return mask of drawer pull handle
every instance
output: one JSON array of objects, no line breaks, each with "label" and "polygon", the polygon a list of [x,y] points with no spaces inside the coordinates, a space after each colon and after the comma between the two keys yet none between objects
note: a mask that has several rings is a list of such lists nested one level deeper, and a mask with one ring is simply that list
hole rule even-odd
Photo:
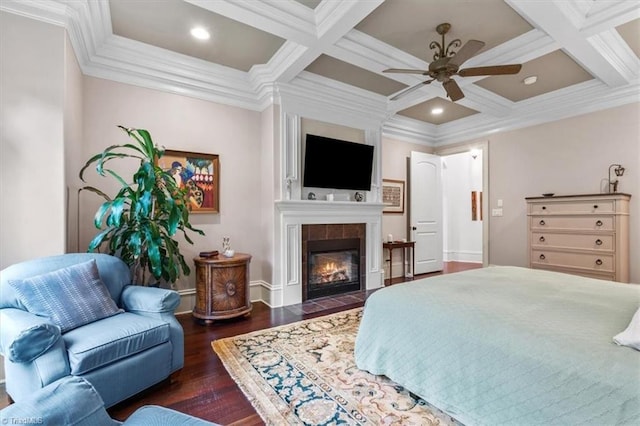
[{"label": "drawer pull handle", "polygon": [[539,224],[542,226],[546,225],[545,224],[545,221],[544,220],[540,220]]},{"label": "drawer pull handle", "polygon": [[539,239],[540,242],[544,242],[545,241],[545,237],[543,236],[542,235]]},{"label": "drawer pull handle", "polygon": [[546,258],[544,254],[540,254],[539,259],[541,260],[545,260]]},{"label": "drawer pull handle", "polygon": [[603,224],[604,223],[600,220],[597,220],[596,222],[596,226],[602,226]]},{"label": "drawer pull handle", "polygon": [[601,263],[603,263],[601,259],[598,259],[594,262],[597,263],[595,264],[599,266],[603,264]]},{"label": "drawer pull handle", "polygon": [[546,206],[542,206],[542,210],[546,210]]},{"label": "drawer pull handle", "polygon": [[598,208],[598,205],[594,205],[593,208],[596,209]]},{"label": "drawer pull handle", "polygon": [[601,239],[598,239],[595,241],[596,245],[602,245],[603,243]]}]

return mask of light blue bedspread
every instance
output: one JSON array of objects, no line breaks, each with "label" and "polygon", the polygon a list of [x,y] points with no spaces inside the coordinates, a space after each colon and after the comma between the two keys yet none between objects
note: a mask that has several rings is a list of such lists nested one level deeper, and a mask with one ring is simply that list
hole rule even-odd
[{"label": "light blue bedspread", "polygon": [[444,275],[392,286],[376,292],[367,300],[355,347],[355,355],[358,368],[392,379],[467,425],[587,425],[640,424],[640,351],[614,344],[612,337],[625,329],[640,304],[640,285],[622,284],[539,270],[513,267],[490,267],[471,271]]}]

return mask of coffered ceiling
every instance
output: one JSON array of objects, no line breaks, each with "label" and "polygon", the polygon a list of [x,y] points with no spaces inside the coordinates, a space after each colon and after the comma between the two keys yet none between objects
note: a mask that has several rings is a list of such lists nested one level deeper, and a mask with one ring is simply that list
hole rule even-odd
[{"label": "coffered ceiling", "polygon": [[[627,103],[640,101],[640,2],[633,0],[381,0],[352,1],[314,0],[47,0],[31,1],[1,0],[0,9],[66,26],[83,73],[261,111],[285,92],[319,97],[336,111],[357,110],[371,112],[385,121],[384,131],[391,136],[415,138],[427,144],[440,145]],[[433,58],[430,41],[441,41],[435,27],[444,21],[452,24],[446,43],[454,39],[484,41],[486,45],[460,68],[520,63],[524,66],[518,75],[454,78],[466,96],[453,104],[437,80],[393,101],[392,97],[406,88],[426,81],[423,75],[382,73],[387,68],[427,69]],[[212,37],[203,41],[194,39],[189,32],[194,25],[207,29]],[[535,84],[525,85],[522,80],[533,75],[538,78]],[[440,115],[431,114],[435,106],[444,109]]]}]

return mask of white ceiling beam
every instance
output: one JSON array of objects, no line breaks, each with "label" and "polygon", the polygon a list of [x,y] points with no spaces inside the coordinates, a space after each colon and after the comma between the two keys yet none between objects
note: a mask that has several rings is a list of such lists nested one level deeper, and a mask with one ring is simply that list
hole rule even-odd
[{"label": "white ceiling beam", "polygon": [[576,27],[576,19],[567,16],[566,8],[561,5],[563,0],[553,1],[506,0],[514,10],[533,25],[547,33],[560,44],[564,51],[595,77],[599,79],[609,86],[616,87],[628,84],[628,80],[622,75],[618,69],[603,57],[600,53],[580,32],[580,28]]},{"label": "white ceiling beam", "polygon": [[287,82],[293,79],[318,57],[325,52],[346,34],[356,25],[382,3],[385,0],[371,0],[364,2],[324,2],[319,5],[315,13],[318,20],[318,39],[302,55],[292,60],[287,69],[283,71],[277,80],[279,82]]},{"label": "white ceiling beam", "polygon": [[601,1],[594,2],[590,11],[585,16],[584,24],[580,28],[581,32],[586,36],[590,36],[640,18],[640,4],[636,1]]},{"label": "white ceiling beam", "polygon": [[313,11],[301,4],[293,1],[263,0],[259,1],[247,0],[184,0],[184,1],[209,11],[226,17],[280,37],[286,40],[292,40],[297,43],[308,46],[313,44],[317,38],[315,17]]}]

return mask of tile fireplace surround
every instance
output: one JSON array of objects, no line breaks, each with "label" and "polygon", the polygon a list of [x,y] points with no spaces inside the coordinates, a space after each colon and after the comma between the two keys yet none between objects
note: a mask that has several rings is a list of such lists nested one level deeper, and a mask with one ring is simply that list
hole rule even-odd
[{"label": "tile fireplace surround", "polygon": [[383,286],[382,251],[382,243],[381,228],[383,204],[379,203],[330,201],[289,200],[276,202],[277,229],[275,233],[275,278],[282,286],[272,286],[270,301],[271,306],[276,307],[302,303],[302,225],[333,224],[364,224],[365,228],[366,274],[366,289],[374,289]]}]

